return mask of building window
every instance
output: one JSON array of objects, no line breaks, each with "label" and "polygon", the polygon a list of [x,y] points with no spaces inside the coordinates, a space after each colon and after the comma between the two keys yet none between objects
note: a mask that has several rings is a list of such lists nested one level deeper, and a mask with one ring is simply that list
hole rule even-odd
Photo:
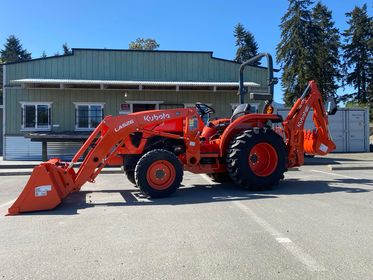
[{"label": "building window", "polygon": [[75,121],[75,126],[76,130],[93,130],[102,120],[104,115],[103,104],[97,104],[79,103],[75,103],[76,108]]},{"label": "building window", "polygon": [[22,102],[21,105],[22,105],[21,109],[22,113],[22,130],[51,130],[51,103],[34,103]]}]

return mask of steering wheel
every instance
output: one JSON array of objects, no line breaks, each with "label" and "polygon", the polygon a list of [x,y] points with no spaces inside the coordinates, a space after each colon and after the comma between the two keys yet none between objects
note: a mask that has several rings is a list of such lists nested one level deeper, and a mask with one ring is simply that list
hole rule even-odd
[{"label": "steering wheel", "polygon": [[210,114],[214,114],[215,112],[215,110],[213,108],[206,104],[202,103],[196,103],[195,105],[198,110],[199,110],[202,115]]}]

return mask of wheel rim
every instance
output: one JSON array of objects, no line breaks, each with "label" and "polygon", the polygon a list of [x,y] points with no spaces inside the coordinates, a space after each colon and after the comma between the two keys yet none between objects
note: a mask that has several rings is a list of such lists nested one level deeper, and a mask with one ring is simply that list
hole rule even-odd
[{"label": "wheel rim", "polygon": [[176,171],[174,166],[169,162],[165,160],[160,160],[153,162],[149,167],[147,171],[147,181],[150,186],[154,189],[159,190],[164,190],[171,186],[175,179],[176,175]]},{"label": "wheel rim", "polygon": [[278,164],[278,158],[277,153],[274,147],[267,143],[257,143],[251,150],[248,159],[250,167],[254,174],[262,177],[271,175],[275,170]]}]

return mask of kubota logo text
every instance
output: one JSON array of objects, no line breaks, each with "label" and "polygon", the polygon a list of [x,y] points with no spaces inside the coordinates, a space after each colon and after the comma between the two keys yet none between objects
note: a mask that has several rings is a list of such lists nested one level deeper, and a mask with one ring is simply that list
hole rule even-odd
[{"label": "kubota logo text", "polygon": [[170,114],[164,113],[163,113],[159,115],[154,114],[152,115],[148,115],[144,116],[144,121],[150,122],[154,121],[163,120],[171,118]]},{"label": "kubota logo text", "polygon": [[134,120],[132,119],[130,120],[129,120],[125,122],[124,122],[118,126],[118,127],[113,130],[116,132],[117,132],[126,127],[134,123]]},{"label": "kubota logo text", "polygon": [[297,127],[300,128],[303,124],[308,113],[310,109],[310,106],[307,105],[304,112],[303,113],[300,119],[297,124]]}]

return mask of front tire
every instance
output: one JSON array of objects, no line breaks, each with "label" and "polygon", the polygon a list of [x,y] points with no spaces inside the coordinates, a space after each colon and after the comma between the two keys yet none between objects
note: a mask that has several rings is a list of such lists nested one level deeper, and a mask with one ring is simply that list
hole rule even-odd
[{"label": "front tire", "polygon": [[135,169],[135,177],[136,183],[142,192],[153,198],[167,197],[176,191],[180,186],[183,176],[183,169],[181,164],[177,157],[172,153],[166,150],[160,149],[150,151],[142,156],[138,162]]},{"label": "front tire", "polygon": [[283,139],[271,129],[263,128],[254,128],[243,132],[232,139],[228,148],[226,158],[228,172],[233,181],[237,184],[247,188],[252,191],[259,191],[269,189],[274,185],[278,184],[280,180],[284,178],[284,173],[287,168],[287,155],[285,145]]}]

